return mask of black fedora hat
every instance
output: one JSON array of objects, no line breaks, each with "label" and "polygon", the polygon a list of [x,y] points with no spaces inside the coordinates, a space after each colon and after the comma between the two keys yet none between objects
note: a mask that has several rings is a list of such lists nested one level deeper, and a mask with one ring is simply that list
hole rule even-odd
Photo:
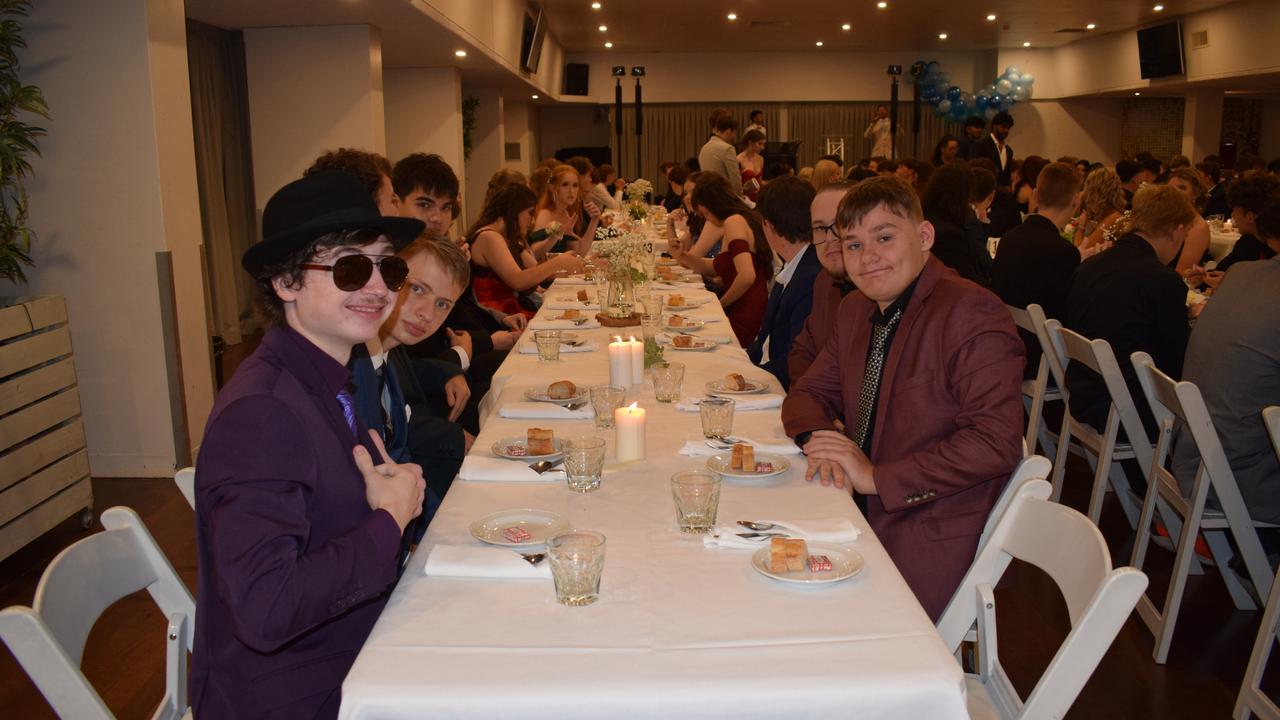
[{"label": "black fedora hat", "polygon": [[313,240],[329,233],[351,230],[374,230],[386,236],[398,251],[419,236],[426,226],[418,219],[383,216],[361,181],[350,173],[332,170],[313,173],[288,184],[275,193],[267,203],[263,213],[263,239],[249,248],[242,257],[242,266],[256,278],[267,268],[280,262]]}]

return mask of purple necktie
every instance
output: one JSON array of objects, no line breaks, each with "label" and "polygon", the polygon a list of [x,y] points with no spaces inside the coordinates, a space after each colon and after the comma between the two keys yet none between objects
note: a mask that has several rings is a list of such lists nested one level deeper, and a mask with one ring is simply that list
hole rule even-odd
[{"label": "purple necktie", "polygon": [[342,408],[343,414],[347,424],[354,438],[358,439],[358,432],[354,402],[352,395],[345,386],[337,393],[337,399]]}]

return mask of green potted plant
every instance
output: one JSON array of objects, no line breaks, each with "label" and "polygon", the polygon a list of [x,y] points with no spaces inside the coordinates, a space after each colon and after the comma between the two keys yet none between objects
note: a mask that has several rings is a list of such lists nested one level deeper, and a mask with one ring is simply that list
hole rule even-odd
[{"label": "green potted plant", "polygon": [[27,16],[30,0],[0,0],[0,277],[13,282],[26,283],[24,267],[32,265],[30,250],[35,234],[27,225],[27,197],[25,182],[32,171],[30,156],[39,155],[38,138],[45,134],[45,129],[24,121],[32,115],[49,119],[48,108],[40,88],[21,83],[18,51],[26,47],[19,18]]}]

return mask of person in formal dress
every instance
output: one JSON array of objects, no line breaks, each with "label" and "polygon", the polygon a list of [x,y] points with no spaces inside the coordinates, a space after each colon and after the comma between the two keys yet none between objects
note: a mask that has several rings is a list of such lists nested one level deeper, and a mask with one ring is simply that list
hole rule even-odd
[{"label": "person in formal dress", "polygon": [[[1197,214],[1185,196],[1168,185],[1148,185],[1136,192],[1127,228],[1110,249],[1083,261],[1072,277],[1067,296],[1064,325],[1087,338],[1106,340],[1111,346],[1147,432],[1154,432],[1154,420],[1128,357],[1137,350],[1147,351],[1161,370],[1172,377],[1180,378],[1188,333],[1187,285],[1169,263],[1176,257]],[[1111,401],[1101,376],[1079,363],[1069,364],[1066,379],[1073,417],[1099,430],[1104,429]]]},{"label": "person in formal dress", "polygon": [[691,173],[684,165],[674,165],[667,174],[669,191],[664,198],[662,204],[669,214],[682,208],[684,200],[685,182]]},{"label": "person in formal dress", "polygon": [[422,233],[421,221],[382,215],[360,180],[344,171],[315,171],[276,192],[264,207],[262,240],[246,250],[241,263],[254,279],[258,303],[271,324],[258,347],[220,391],[207,422],[196,469],[195,498],[198,584],[190,690],[193,711],[201,717],[337,717],[341,684],[384,605],[397,576],[402,535],[407,524],[421,512],[425,486],[419,467],[389,461],[376,434],[367,433],[356,417],[347,366],[352,347],[375,336],[405,278],[406,264],[392,253]]},{"label": "person in formal dress", "polygon": [[757,197],[763,182],[764,168],[764,158],[762,154],[765,142],[764,134],[756,130],[749,130],[743,134],[742,143],[743,150],[737,156],[744,195],[754,202]]},{"label": "person in formal dress", "polygon": [[1126,210],[1131,208],[1134,195],[1139,187],[1143,184],[1144,171],[1141,164],[1134,160],[1125,158],[1117,162],[1115,166],[1115,171],[1121,182],[1122,189],[1126,200]]},{"label": "person in formal dress", "polygon": [[976,115],[970,116],[966,119],[962,128],[962,133],[959,139],[958,158],[963,159],[967,159],[971,157],[970,152],[972,145],[982,138],[985,133],[986,125],[985,119],[981,116]]},{"label": "person in formal dress", "polygon": [[587,199],[602,210],[608,209],[617,210],[622,208],[623,200],[622,195],[625,182],[617,176],[617,172],[611,165],[603,164],[593,168],[591,190]]},{"label": "person in formal dress", "polygon": [[738,133],[738,122],[724,110],[716,110],[711,117],[712,134],[699,151],[698,162],[701,171],[720,175],[728,181],[735,195],[742,197],[743,191],[735,144]]},{"label": "person in formal dress", "polygon": [[765,115],[762,110],[756,109],[749,112],[749,125],[744,129],[744,134],[754,131],[759,132],[762,138],[767,137],[767,130],[764,124]]},{"label": "person in formal dress", "polygon": [[828,184],[842,180],[842,171],[838,164],[833,160],[824,158],[816,162],[810,180],[811,184],[815,191],[820,191]]},{"label": "person in formal dress", "polygon": [[[1187,346],[1182,378],[1198,386],[1250,515],[1256,521],[1280,525],[1280,464],[1260,415],[1266,406],[1280,405],[1280,289],[1280,257],[1271,259],[1241,262],[1231,268],[1198,318]],[[1280,182],[1272,182],[1256,206],[1255,232],[1275,251],[1280,249]],[[1190,435],[1180,428],[1174,446],[1173,471],[1188,496],[1194,481],[1200,458]],[[1280,550],[1280,534],[1273,529],[1260,534],[1271,553]]]},{"label": "person in formal dress", "polygon": [[788,375],[792,385],[803,376],[834,330],[838,309],[843,298],[855,289],[845,270],[842,250],[835,226],[838,206],[845,194],[858,183],[847,180],[825,185],[823,190],[816,193],[810,206],[811,242],[823,271],[814,278],[811,310],[800,331],[793,340],[788,359]]},{"label": "person in formal dress", "polygon": [[1118,236],[1115,231],[1127,211],[1129,202],[1126,198],[1119,175],[1109,168],[1100,167],[1088,173],[1081,191],[1081,214],[1075,224],[1075,242],[1082,255],[1087,257],[1109,247]]},{"label": "person in formal dress", "polygon": [[[479,302],[502,313],[521,313],[532,318],[533,311],[523,308],[518,299],[518,293],[535,290],[542,282],[554,278],[558,272],[576,273],[582,271],[583,263],[577,253],[570,250],[540,263],[536,261],[526,240],[537,201],[529,188],[513,184],[498,192],[483,209],[467,235],[471,244],[472,284]],[[559,188],[562,199],[570,195],[577,196],[576,173],[569,167],[564,184],[553,184],[550,188]]]},{"label": "person in formal dress", "polygon": [[1014,156],[1013,150],[1006,142],[1010,131],[1014,123],[1012,116],[1006,112],[999,112],[991,119],[991,132],[985,137],[979,139],[970,146],[968,158],[988,158],[995,164],[998,185],[1002,187],[1012,187],[1012,163]]},{"label": "person in formal dress", "polygon": [[[938,619],[970,564],[990,511],[1022,456],[1021,376],[1023,349],[1008,311],[993,293],[957,276],[929,254],[934,234],[913,191],[895,179],[875,178],[861,182],[840,201],[838,224],[845,268],[859,291],[843,299],[833,333],[806,373],[793,384],[782,408],[783,425],[807,455],[806,478],[849,491],[865,500],[867,521],[930,617]],[[834,430],[843,417],[844,431]]]},{"label": "person in formal dress", "polygon": [[892,127],[887,106],[881,104],[876,106],[872,120],[864,131],[864,137],[872,142],[870,155],[891,158],[895,157],[892,134]]},{"label": "person in formal dress", "polygon": [[1182,193],[1197,210],[1197,218],[1192,222],[1183,245],[1174,261],[1174,268],[1181,274],[1185,274],[1206,260],[1210,243],[1210,229],[1207,221],[1200,215],[1198,203],[1204,196],[1204,187],[1199,173],[1189,167],[1180,167],[1170,172],[1168,185]]},{"label": "person in formal dress", "polygon": [[388,160],[381,155],[353,148],[340,148],[336,150],[323,153],[304,171],[304,175],[336,170],[353,174],[361,180],[383,214],[391,216],[399,215],[400,197],[395,193],[391,177],[392,168]]},{"label": "person in formal dress", "polygon": [[1033,195],[1041,170],[1049,164],[1049,159],[1036,155],[1031,155],[1024,159],[1019,166],[1013,189],[1019,210],[1024,216],[1031,213],[1036,212]]},{"label": "person in formal dress", "polygon": [[1233,226],[1241,234],[1230,253],[1218,262],[1217,270],[1224,272],[1237,262],[1266,259],[1276,256],[1276,251],[1271,245],[1260,240],[1257,234],[1257,219],[1280,180],[1275,174],[1249,174],[1234,182],[1228,192],[1228,202]]},{"label": "person in formal dress", "polygon": [[683,266],[711,279],[724,290],[719,299],[738,342],[744,348],[750,345],[760,329],[768,299],[767,283],[772,272],[772,252],[766,239],[759,214],[746,206],[723,177],[713,173],[703,173],[692,190],[691,203],[708,227],[717,227],[723,239],[723,249],[712,259],[695,256],[673,248],[672,256]]},{"label": "person in formal dress", "polygon": [[985,231],[977,224],[970,202],[973,181],[970,169],[966,163],[955,162],[936,169],[920,198],[925,219],[933,226],[934,236],[931,252],[934,257],[957,272],[963,277],[981,285],[988,284],[989,255],[986,250],[985,239],[974,235],[980,235]]},{"label": "person in formal dress", "polygon": [[[543,258],[550,252],[561,252],[572,250],[583,255],[589,252],[598,224],[600,209],[589,197],[584,198],[579,170],[567,163],[553,167],[551,179],[543,195],[536,203],[536,213],[528,239],[529,249],[534,258]],[[590,173],[586,192],[590,192]],[[583,217],[587,218],[585,229],[583,225]]]},{"label": "person in formal dress", "polygon": [[959,141],[956,137],[950,134],[944,134],[939,140],[930,158],[931,164],[935,167],[940,167],[945,164],[956,160],[959,156],[959,150],[960,146]]},{"label": "person in formal dress", "polygon": [[1230,217],[1231,209],[1227,199],[1227,187],[1222,177],[1222,172],[1220,164],[1216,162],[1205,161],[1195,165],[1195,169],[1200,173],[1204,186],[1208,188],[1205,206],[1202,214],[1206,219],[1217,215],[1223,218]]},{"label": "person in formal dress", "polygon": [[[1023,309],[1032,303],[1040,305],[1048,318],[1062,320],[1065,316],[1066,298],[1072,275],[1081,262],[1080,252],[1060,232],[1077,212],[1079,180],[1073,166],[1063,163],[1052,163],[1041,171],[1035,192],[1038,211],[1002,237],[992,267],[991,288],[1008,305]],[[1027,362],[1024,377],[1033,378],[1038,368],[1041,349],[1038,338],[1032,333],[1020,330],[1026,349]]]},{"label": "person in formal dress", "polygon": [[785,390],[790,384],[788,358],[794,337],[800,332],[811,310],[814,281],[822,268],[811,242],[813,234],[810,222],[810,209],[816,193],[811,185],[796,177],[785,177],[772,182],[762,190],[756,209],[762,217],[762,227],[769,246],[784,263],[774,279],[760,330],[747,351],[751,361],[776,376]]}]

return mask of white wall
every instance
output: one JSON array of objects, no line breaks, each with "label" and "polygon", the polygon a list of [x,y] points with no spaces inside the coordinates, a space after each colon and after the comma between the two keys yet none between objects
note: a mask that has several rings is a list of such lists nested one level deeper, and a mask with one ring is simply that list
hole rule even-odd
[{"label": "white wall", "polygon": [[470,158],[466,162],[467,170],[465,183],[463,187],[464,212],[467,226],[471,225],[480,213],[488,182],[494,172],[503,166],[503,145],[505,141],[504,114],[503,107],[504,99],[498,90],[484,88],[464,89],[464,94],[478,98],[479,102],[476,112],[476,125],[472,132],[472,149]]},{"label": "white wall", "polygon": [[380,43],[376,31],[366,25],[354,26],[266,28],[244,30],[255,191],[259,211],[279,188],[298,177],[322,153],[342,147],[351,147],[386,154],[386,122],[384,117]]},{"label": "white wall", "polygon": [[1120,145],[1120,98],[1068,98],[1059,100],[1035,100],[1017,105],[1013,113],[1015,123],[1010,133],[1009,142],[1018,157],[1037,154],[1052,160],[1067,155],[1112,165],[1119,159]]},{"label": "white wall", "polygon": [[393,69],[384,69],[384,95],[387,132],[387,154],[392,162],[416,152],[439,154],[461,176],[464,168],[463,157],[461,99],[461,76],[457,68],[415,68]]},{"label": "white wall", "polygon": [[5,294],[62,294],[67,300],[91,464],[94,476],[159,477],[173,473],[175,454],[155,267],[155,253],[172,249],[179,282],[180,333],[193,437],[199,438],[213,395],[197,249],[201,233],[196,189],[182,4],[166,0],[133,0],[105,4],[91,0],[47,0],[35,4],[25,22],[28,49],[22,53],[24,81],[42,87],[51,109],[47,136],[40,141],[43,156],[32,159],[35,175],[30,185],[30,226],[38,233],[29,287],[0,289]]},{"label": "white wall", "polygon": [[523,21],[527,0],[417,0],[416,4],[428,14],[469,44],[478,48],[513,74],[524,76],[543,96],[558,97],[561,87],[565,54],[557,39],[549,33],[545,36],[537,74],[527,77],[520,68],[520,50]]},{"label": "white wall", "polygon": [[520,159],[516,160],[504,160],[503,167],[518,171],[528,176],[534,167],[541,158],[537,157],[538,143],[536,132],[536,108],[528,102],[506,98],[504,102],[504,135],[506,144],[518,144],[520,148]]}]

